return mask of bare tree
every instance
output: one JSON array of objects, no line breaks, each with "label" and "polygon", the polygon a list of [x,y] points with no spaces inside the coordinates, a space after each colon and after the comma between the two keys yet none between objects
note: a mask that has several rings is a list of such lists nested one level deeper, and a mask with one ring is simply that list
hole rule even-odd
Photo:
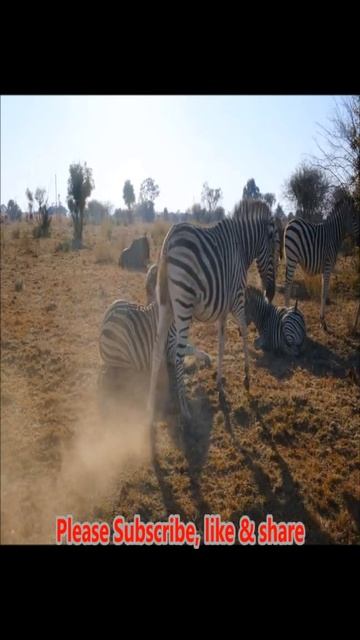
[{"label": "bare tree", "polygon": [[321,154],[319,158],[312,156],[314,165],[325,171],[336,185],[347,187],[353,194],[359,204],[360,196],[360,96],[348,96],[339,103],[335,103],[334,113],[330,120],[329,126],[319,125],[321,141],[315,140]]},{"label": "bare tree", "polygon": [[203,183],[203,188],[201,196],[201,201],[207,205],[210,215],[216,208],[219,202],[222,198],[222,192],[221,188],[215,188],[217,189],[210,188],[207,182]]},{"label": "bare tree", "polygon": [[41,211],[46,199],[46,190],[43,188],[38,187],[35,192],[35,193],[34,197],[38,204],[38,214],[37,216],[40,221],[41,217]]}]

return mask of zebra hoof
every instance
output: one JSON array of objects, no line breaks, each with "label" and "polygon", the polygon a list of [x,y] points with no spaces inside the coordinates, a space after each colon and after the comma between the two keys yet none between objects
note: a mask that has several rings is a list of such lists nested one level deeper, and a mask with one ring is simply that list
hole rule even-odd
[{"label": "zebra hoof", "polygon": [[325,319],[320,319],[320,325],[322,329],[326,332],[328,332],[328,327],[326,322]]},{"label": "zebra hoof", "polygon": [[210,368],[211,366],[211,360],[210,356],[206,355],[206,357],[204,357],[203,363],[206,368]]}]

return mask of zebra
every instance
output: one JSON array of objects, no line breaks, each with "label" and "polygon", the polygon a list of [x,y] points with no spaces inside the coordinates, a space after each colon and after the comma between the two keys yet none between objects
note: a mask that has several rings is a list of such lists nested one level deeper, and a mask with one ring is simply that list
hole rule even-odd
[{"label": "zebra", "polygon": [[325,302],[328,296],[330,277],[331,273],[335,266],[338,252],[345,235],[350,234],[356,236],[358,247],[360,238],[359,216],[352,198],[346,196],[335,204],[331,213],[324,222],[316,224],[297,218],[290,221],[286,226],[284,236],[284,245],[286,260],[285,305],[289,306],[290,292],[293,278],[298,262],[309,275],[322,274],[322,283],[320,321],[322,327],[327,330],[325,319]]},{"label": "zebra", "polygon": [[[137,373],[150,371],[152,355],[157,329],[159,312],[157,302],[144,306],[120,299],[113,302],[107,310],[104,316],[100,331],[99,348],[101,357],[106,367]],[[176,336],[175,326],[170,326],[167,343],[167,360],[169,364],[175,361]],[[201,351],[190,345],[186,345],[185,355],[194,356],[197,361],[209,366],[211,361],[207,353]]]},{"label": "zebra", "polygon": [[172,226],[164,239],[160,255],[157,289],[157,298],[159,305],[159,320],[158,333],[153,355],[148,406],[153,424],[156,385],[168,329],[174,319],[176,331],[175,373],[181,414],[186,423],[191,419],[186,399],[183,375],[183,361],[189,328],[193,318],[205,322],[219,322],[219,347],[217,377],[218,390],[222,393],[222,366],[225,338],[225,326],[228,313],[233,313],[243,337],[245,360],[245,388],[249,391],[249,360],[245,311],[245,291],[248,269],[255,258],[269,301],[273,298],[275,291],[275,278],[276,240],[275,223],[267,203],[256,200],[243,200],[235,208],[233,216],[224,220],[209,228],[200,228],[188,223],[180,223]]},{"label": "zebra", "polygon": [[304,349],[306,334],[306,329],[304,317],[300,310],[297,307],[297,300],[294,307],[286,308],[277,307],[270,303],[262,293],[254,287],[250,286],[246,287],[245,302],[245,311],[247,326],[253,321],[260,336],[254,342],[256,348],[283,353],[290,356],[297,356],[301,354]]}]

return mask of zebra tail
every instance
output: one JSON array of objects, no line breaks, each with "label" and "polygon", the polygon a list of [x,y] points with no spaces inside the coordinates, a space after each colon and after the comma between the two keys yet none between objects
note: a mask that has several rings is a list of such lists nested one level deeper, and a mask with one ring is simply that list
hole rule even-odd
[{"label": "zebra tail", "polygon": [[158,273],[158,278],[159,300],[161,305],[166,305],[169,299],[168,285],[167,270],[167,263],[166,254],[163,252],[160,259],[160,263]]}]

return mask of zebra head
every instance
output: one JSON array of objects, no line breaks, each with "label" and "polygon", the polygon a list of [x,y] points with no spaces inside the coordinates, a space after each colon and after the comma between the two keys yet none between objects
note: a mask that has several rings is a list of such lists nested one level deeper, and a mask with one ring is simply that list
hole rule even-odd
[{"label": "zebra head", "polygon": [[344,216],[346,233],[353,237],[358,247],[360,246],[360,213],[356,205],[355,200],[351,195],[345,194],[337,203],[335,206],[335,212],[338,211]]},{"label": "zebra head", "polygon": [[297,309],[297,300],[295,306],[288,308],[281,321],[282,327],[281,326],[282,336],[282,349],[287,355],[294,356],[298,356],[303,352],[305,345],[306,333],[306,329],[304,317],[300,310]]},{"label": "zebra head", "polygon": [[269,218],[265,223],[259,252],[256,260],[262,283],[267,298],[270,303],[273,299],[275,294],[276,274],[278,257],[279,237],[277,229],[273,218]]}]

